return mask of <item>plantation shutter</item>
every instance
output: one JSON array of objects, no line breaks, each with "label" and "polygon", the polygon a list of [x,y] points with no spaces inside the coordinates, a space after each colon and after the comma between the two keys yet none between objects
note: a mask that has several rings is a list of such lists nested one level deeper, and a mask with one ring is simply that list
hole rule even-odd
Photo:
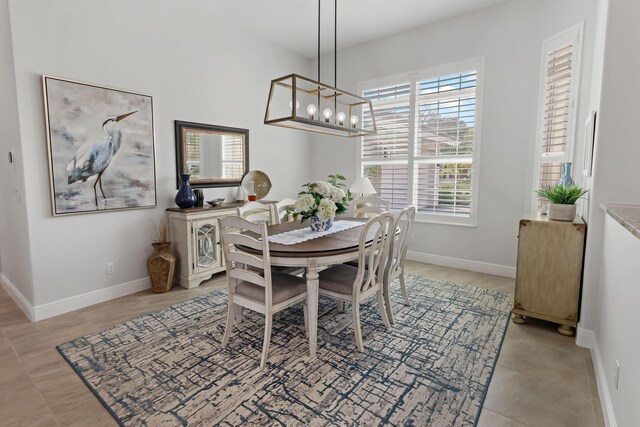
[{"label": "plantation shutter", "polygon": [[[542,107],[540,128],[538,142],[540,150],[536,190],[545,186],[555,186],[562,175],[562,163],[571,161],[573,141],[570,137],[574,126],[573,110],[575,97],[576,65],[576,48],[579,36],[577,30],[569,34],[558,36],[558,40],[552,40],[545,45],[543,82],[542,91]],[[546,202],[536,196],[537,207],[541,208]]]},{"label": "plantation shutter", "polygon": [[186,132],[185,137],[185,156],[187,168],[187,173],[190,174],[192,179],[199,179],[200,175],[200,165],[201,141],[200,134],[193,132]]},{"label": "plantation shutter", "polygon": [[[372,101],[377,128],[377,135],[363,136],[361,148],[362,173],[369,178],[379,197],[390,201],[390,210],[400,210],[407,206],[408,166],[410,118],[410,96],[411,86],[409,82],[366,91],[362,95]],[[372,119],[371,113],[367,111],[363,117],[364,127],[371,125]]]},{"label": "plantation shutter", "polygon": [[235,135],[222,135],[222,156],[223,178],[240,178],[242,175],[243,151],[243,136]]},{"label": "plantation shutter", "polygon": [[471,212],[473,157],[473,149],[475,134],[476,96],[476,70],[462,73],[423,80],[417,83],[416,134],[414,180],[415,198],[419,212],[435,213],[469,217]]}]

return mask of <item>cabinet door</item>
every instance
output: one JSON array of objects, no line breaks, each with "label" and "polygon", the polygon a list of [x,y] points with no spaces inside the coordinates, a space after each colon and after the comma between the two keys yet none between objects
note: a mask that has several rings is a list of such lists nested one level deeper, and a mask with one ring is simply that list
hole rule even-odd
[{"label": "cabinet door", "polygon": [[207,271],[220,266],[219,246],[217,243],[218,232],[217,227],[217,221],[214,219],[193,221],[192,225],[193,263],[192,267],[195,274]]}]

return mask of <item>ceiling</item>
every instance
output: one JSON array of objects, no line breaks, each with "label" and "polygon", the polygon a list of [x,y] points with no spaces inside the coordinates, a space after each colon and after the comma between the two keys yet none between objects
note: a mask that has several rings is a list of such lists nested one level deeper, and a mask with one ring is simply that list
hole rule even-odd
[{"label": "ceiling", "polygon": [[[349,47],[406,30],[486,7],[507,0],[338,0],[338,49]],[[229,19],[235,19],[234,24],[306,57],[315,57],[317,53],[317,0],[223,0],[216,2],[216,11]],[[322,53],[333,52],[334,0],[322,0]]]}]

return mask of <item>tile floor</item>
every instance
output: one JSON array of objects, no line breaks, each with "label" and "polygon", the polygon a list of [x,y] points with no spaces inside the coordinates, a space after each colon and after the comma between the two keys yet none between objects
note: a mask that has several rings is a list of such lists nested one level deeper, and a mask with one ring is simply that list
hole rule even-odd
[{"label": "tile floor", "polygon": [[[217,275],[214,279],[190,291],[178,287],[166,294],[154,294],[149,291],[139,293],[35,323],[30,323],[9,295],[0,287],[0,423],[5,426],[113,426],[117,424],[79,378],[55,350],[55,345],[128,319],[210,291],[226,283],[223,275]],[[510,322],[495,372],[485,401],[478,427],[527,426],[542,426],[599,427],[604,425],[590,351],[576,346],[573,339],[559,335],[552,324],[530,320],[526,325],[517,325]],[[513,279],[414,262],[408,262],[408,272],[460,283],[512,292],[514,287]]]}]

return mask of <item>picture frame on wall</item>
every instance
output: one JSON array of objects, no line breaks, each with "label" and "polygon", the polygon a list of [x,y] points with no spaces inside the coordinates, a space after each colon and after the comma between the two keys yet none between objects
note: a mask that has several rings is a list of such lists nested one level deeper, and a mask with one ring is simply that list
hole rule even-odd
[{"label": "picture frame on wall", "polygon": [[592,177],[593,159],[593,154],[595,142],[596,128],[597,112],[595,111],[591,111],[585,123],[585,135],[583,159],[583,176],[588,177]]},{"label": "picture frame on wall", "polygon": [[115,211],[129,209],[152,208],[157,205],[155,155],[155,141],[152,96],[55,77],[42,75],[52,209],[53,216]]}]

